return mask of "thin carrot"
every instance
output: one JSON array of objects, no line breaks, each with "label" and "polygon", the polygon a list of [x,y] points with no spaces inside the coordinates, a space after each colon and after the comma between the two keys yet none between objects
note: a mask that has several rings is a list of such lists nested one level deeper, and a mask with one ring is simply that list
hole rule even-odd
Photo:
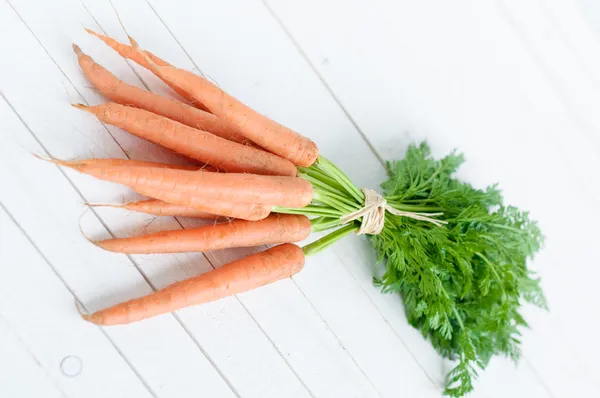
[{"label": "thin carrot", "polygon": [[[77,162],[84,163],[89,166],[99,165],[100,166],[119,166],[142,167],[160,168],[193,171],[197,171],[201,169],[199,166],[181,165],[172,164],[148,161],[144,161],[131,159],[107,158],[98,158],[96,159],[89,159],[77,161]],[[214,169],[210,169],[207,171],[214,171]]]},{"label": "thin carrot", "polygon": [[311,231],[311,223],[307,217],[299,215],[284,215],[274,214],[260,221],[235,220],[218,224],[208,225],[190,229],[163,231],[155,233],[127,238],[117,238],[93,242],[98,246],[108,251],[133,254],[196,252],[202,252],[229,248],[248,247],[270,244],[277,244],[302,241],[307,238]]},{"label": "thin carrot", "polygon": [[[147,62],[140,53],[130,46],[119,42],[114,39],[98,33],[90,29],[84,28],[88,33],[100,39],[120,55],[125,58],[130,59],[146,69],[151,70]],[[202,104],[195,100],[186,92],[178,87],[169,85],[172,89],[197,108],[208,112],[208,109]],[[170,64],[152,53],[146,51],[145,53],[155,64],[166,66]]]},{"label": "thin carrot", "polygon": [[272,206],[262,204],[233,202],[212,199],[176,192],[172,190],[168,191],[163,191],[145,187],[137,187],[136,190],[140,194],[166,202],[175,205],[194,209],[199,212],[203,212],[225,217],[241,219],[251,221],[255,221],[263,219],[271,213]]},{"label": "thin carrot", "polygon": [[138,47],[134,40],[130,38],[132,45],[145,60],[147,64],[154,73],[169,85],[177,87],[187,92],[191,97],[205,105],[211,113],[230,124],[243,135],[267,150],[289,160],[298,166],[307,167],[313,164],[317,158],[319,152],[316,144],[309,139],[257,112],[225,92],[220,88],[206,79],[191,72],[172,66],[157,63]]},{"label": "thin carrot", "polygon": [[155,199],[148,199],[146,200],[131,202],[120,205],[116,204],[87,204],[91,207],[108,207],[119,208],[132,211],[150,214],[157,216],[176,216],[206,219],[214,219],[220,216],[213,214],[200,211],[193,208],[174,204]]},{"label": "thin carrot", "polygon": [[275,155],[256,148],[230,141],[205,131],[199,130],[145,110],[126,106],[115,103],[108,103],[97,106],[72,105],[93,114],[101,121],[121,128],[135,135],[166,147],[194,159],[205,162],[228,172],[245,172],[257,174],[295,176],[296,168],[292,163]]},{"label": "thin carrot", "polygon": [[213,301],[236,294],[254,289],[292,276],[303,268],[305,259],[302,249],[293,244],[286,243],[227,264],[217,269],[189,279],[175,283],[165,288],[143,297],[137,298],[100,311],[90,315],[82,315],[85,320],[100,325],[111,325],[126,324],[138,321],[191,306]]},{"label": "thin carrot", "polygon": [[78,58],[79,64],[86,77],[102,95],[115,102],[124,105],[134,106],[179,122],[194,128],[206,131],[229,140],[241,143],[251,143],[249,140],[227,126],[212,114],[186,104],[180,101],[162,96],[129,84],[121,80],[102,66],[94,61],[91,57],[82,52],[78,45],[73,44],[73,48]]},{"label": "thin carrot", "polygon": [[[312,185],[307,180],[297,177],[253,175],[254,174],[218,173],[200,170],[193,171],[151,167],[129,167],[126,162],[122,165],[112,165],[110,160],[98,159],[91,161],[64,161],[52,159],[52,162],[104,180],[115,182],[125,185],[142,194],[150,190],[157,192],[169,192],[198,198],[229,202],[256,203],[275,206],[298,208],[308,205],[312,199]],[[158,199],[163,198],[152,196]]]}]

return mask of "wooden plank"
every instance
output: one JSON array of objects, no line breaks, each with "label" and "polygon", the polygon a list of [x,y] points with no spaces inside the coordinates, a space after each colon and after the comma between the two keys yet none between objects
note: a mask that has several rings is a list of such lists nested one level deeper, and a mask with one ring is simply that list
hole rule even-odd
[{"label": "wooden plank", "polygon": [[4,209],[0,206],[0,396],[12,397],[27,396],[148,397],[152,395],[107,337],[99,328],[81,321],[74,310],[74,297],[16,225]]},{"label": "wooden plank", "polygon": [[[594,142],[597,153],[600,153],[600,117],[594,105],[600,100],[600,89],[597,72],[587,62],[591,61],[591,56],[586,63],[583,57],[586,53],[594,54],[598,52],[598,45],[588,41],[587,51],[578,51],[574,48],[572,39],[563,31],[559,22],[566,19],[576,4],[572,2],[546,2],[538,0],[523,2],[514,2],[498,0],[499,8],[510,22],[523,44],[529,51],[532,59],[537,65],[539,70],[572,116],[579,123],[581,132],[589,142]],[[558,6],[557,16],[550,11]],[[582,36],[578,34],[579,43],[583,44]],[[585,26],[580,19],[581,27]]]},{"label": "wooden plank", "polygon": [[[579,121],[579,128],[575,135],[569,135],[566,140],[574,142],[577,146],[586,145],[600,152],[600,121],[594,104],[600,100],[600,82],[597,68],[600,64],[598,53],[598,42],[574,2],[560,2],[552,0],[547,2],[535,1],[518,3],[508,2],[500,2],[500,8],[505,14],[523,45],[527,49],[541,74],[556,93],[574,120]],[[590,330],[580,331],[576,324],[575,316],[585,316],[585,313],[597,307],[599,301],[595,300],[588,306],[581,307],[578,300],[564,300],[563,296],[564,282],[562,272],[557,270],[555,278],[561,278],[556,285],[556,301],[560,300],[560,307],[556,309],[552,322],[558,335],[551,337],[553,343],[571,334],[577,333],[578,337],[569,342],[569,349],[577,362],[572,371],[589,378],[600,370],[597,359],[600,354],[600,348],[587,343],[594,338]],[[536,367],[552,373],[547,374],[548,383],[565,395],[573,393],[569,384],[561,383],[565,376],[559,377],[561,369],[551,370],[541,356],[531,359]],[[562,243],[562,255],[559,261],[568,261],[568,250],[582,251],[573,240],[573,232],[566,233],[567,224],[558,221],[555,226],[563,234]],[[576,272],[597,272],[593,267],[587,267],[584,259],[594,255],[591,246],[584,246],[579,260],[584,261]],[[590,186],[596,189],[600,184],[589,170],[579,170],[575,172],[591,183],[583,185],[584,189]],[[577,290],[594,288],[590,280],[578,280],[569,286],[578,286]],[[590,220],[585,220],[576,226],[582,228],[579,232],[585,236],[591,233]],[[569,190],[582,193],[581,184],[570,184]],[[597,206],[597,199],[594,204],[586,203],[586,212]],[[552,204],[548,203],[547,214],[550,214]],[[556,164],[554,168],[559,169],[561,164]],[[574,274],[572,279],[578,279]],[[549,174],[555,170],[548,170]]]},{"label": "wooden plank", "polygon": [[[583,309],[578,305],[584,298],[564,297],[564,285],[580,287],[574,290],[584,292],[593,289],[592,282],[580,280],[578,275],[599,272],[589,265],[591,242],[578,244],[574,241],[593,236],[589,219],[569,218],[568,229],[564,218],[556,216],[557,209],[564,205],[562,192],[572,192],[581,199],[581,210],[597,221],[594,209],[597,202],[598,184],[585,173],[595,161],[593,145],[579,150],[584,139],[581,130],[539,72],[505,20],[498,16],[494,3],[488,2],[417,3],[411,2],[293,2],[282,0],[266,2],[335,96],[383,158],[400,158],[409,142],[428,138],[435,154],[440,156],[456,146],[467,154],[468,163],[461,169],[460,176],[479,186],[499,180],[509,202],[533,210],[533,216],[540,219],[548,238],[548,246],[533,266],[541,270],[552,308],[552,324],[546,314],[535,316],[534,333],[526,334],[525,353],[537,365],[544,361],[543,383],[555,382],[553,394],[567,387],[559,373],[567,367],[582,386],[590,386],[586,374],[578,371],[581,365],[570,362],[577,356],[572,350],[557,349],[563,361],[547,361],[540,354],[552,350],[557,339],[545,337],[546,332],[555,333],[558,319],[561,329],[581,334],[570,326],[574,310],[582,317],[593,305]],[[539,391],[534,370],[520,367],[530,388]],[[499,371],[511,379],[512,370],[501,363],[492,370],[499,379]],[[572,264],[571,255],[577,256],[578,271],[565,273],[563,264]],[[436,364],[421,360],[432,378],[436,377]],[[577,135],[575,140],[564,136],[565,131]]]},{"label": "wooden plank", "polygon": [[43,396],[51,398],[66,397],[66,395],[55,386],[36,362],[36,361],[13,333],[0,315],[0,395],[13,397],[20,396]]},{"label": "wooden plank", "polygon": [[600,89],[600,37],[598,34],[600,27],[597,23],[593,23],[595,12],[591,2],[587,1],[573,2],[566,2],[558,0],[549,0],[548,2],[541,4],[542,11],[546,17],[560,35],[566,46],[572,54],[576,61],[587,76],[591,81],[592,87],[597,93]]}]

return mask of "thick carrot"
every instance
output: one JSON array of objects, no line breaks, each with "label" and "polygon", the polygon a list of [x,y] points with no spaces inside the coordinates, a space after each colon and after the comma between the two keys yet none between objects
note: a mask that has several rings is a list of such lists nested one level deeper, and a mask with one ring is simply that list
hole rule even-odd
[{"label": "thick carrot", "polygon": [[77,104],[73,106],[93,114],[101,121],[121,128],[135,135],[166,147],[186,156],[212,165],[228,172],[245,172],[257,174],[295,176],[296,168],[292,163],[275,155],[256,148],[230,141],[205,131],[199,130],[145,110],[126,106],[114,103],[107,103],[96,106],[88,106]]},{"label": "thick carrot", "polygon": [[[111,165],[109,161],[99,162],[103,159],[96,159],[92,165],[89,161],[62,161],[52,159],[53,162],[99,178],[125,185],[140,193],[159,199],[165,199],[144,193],[150,190],[157,192],[167,192],[205,199],[229,202],[256,203],[275,206],[298,208],[308,205],[312,199],[312,185],[307,180],[298,177],[270,176],[247,174],[225,173],[218,173],[200,170],[193,171],[151,167],[129,167],[125,165]],[[172,203],[181,204],[167,200]]]},{"label": "thick carrot", "polygon": [[306,216],[294,215],[274,214],[260,221],[235,220],[213,225],[208,225],[192,229],[163,231],[156,233],[128,238],[118,238],[99,241],[94,243],[107,251],[133,254],[199,252],[240,247],[249,247],[270,244],[277,244],[302,241],[307,238],[311,231],[311,222]]},{"label": "thick carrot", "polygon": [[197,218],[204,219],[217,219],[218,215],[208,213],[196,210],[190,207],[172,204],[156,199],[148,199],[146,200],[131,202],[120,205],[116,204],[87,204],[91,207],[108,207],[119,208],[132,211],[150,214],[157,216],[176,216]]},{"label": "thick carrot", "polygon": [[[146,69],[151,70],[150,66],[142,55],[131,46],[121,43],[109,37],[105,36],[86,28],[85,30],[90,34],[100,39],[120,55],[125,58],[130,59]],[[195,107],[207,111],[209,110],[201,103],[195,100],[186,92],[178,87],[169,85],[172,89],[195,106]],[[156,65],[171,65],[157,56],[147,51],[145,53]]]},{"label": "thick carrot", "polygon": [[91,57],[83,53],[77,45],[73,44],[73,48],[78,58],[79,64],[86,77],[101,94],[112,101],[124,105],[134,106],[179,122],[194,128],[206,131],[229,140],[242,143],[250,143],[249,140],[227,126],[212,114],[186,104],[180,101],[162,96],[131,85],[121,80],[102,66],[94,61]]},{"label": "thick carrot", "polygon": [[217,269],[189,279],[175,283],[165,288],[151,294],[125,302],[89,315],[82,315],[85,320],[100,325],[110,325],[127,324],[187,307],[213,301],[236,294],[254,289],[292,276],[303,268],[305,259],[302,249],[293,244],[286,243],[227,264]]},{"label": "thick carrot", "polygon": [[257,112],[225,92],[220,88],[206,79],[191,72],[169,65],[161,65],[156,63],[141,50],[137,48],[140,55],[145,58],[147,64],[154,73],[169,85],[175,86],[185,91],[196,100],[204,104],[211,112],[221,119],[229,123],[244,136],[269,151],[289,160],[298,166],[307,167],[313,164],[317,158],[319,153],[316,144],[309,139]]}]

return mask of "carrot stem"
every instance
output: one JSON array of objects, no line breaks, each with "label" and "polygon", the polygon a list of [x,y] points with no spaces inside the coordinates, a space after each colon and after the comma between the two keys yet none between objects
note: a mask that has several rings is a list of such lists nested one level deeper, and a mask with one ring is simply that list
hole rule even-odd
[{"label": "carrot stem", "polygon": [[349,234],[358,230],[360,226],[355,223],[350,223],[323,237],[303,247],[302,249],[304,252],[305,256],[313,255],[325,249]]},{"label": "carrot stem", "polygon": [[360,203],[364,203],[364,195],[338,167],[324,157],[320,156],[317,161],[317,166],[327,173],[331,175],[339,184],[343,186],[346,191]]},{"label": "carrot stem", "polygon": [[322,216],[323,217],[318,217],[311,220],[311,228],[312,232],[320,232],[334,228],[339,227],[340,223],[339,218],[326,217]]}]

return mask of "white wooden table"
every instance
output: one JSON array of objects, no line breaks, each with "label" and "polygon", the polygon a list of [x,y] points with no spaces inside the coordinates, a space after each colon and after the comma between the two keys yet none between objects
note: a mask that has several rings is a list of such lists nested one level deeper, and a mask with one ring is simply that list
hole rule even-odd
[{"label": "white wooden table", "polygon": [[[547,246],[532,266],[542,275],[552,312],[525,309],[532,328],[523,335],[524,358],[518,367],[501,358],[494,360],[478,382],[473,397],[597,397],[599,304],[597,283],[600,276],[598,221],[600,154],[600,7],[592,0],[444,0],[432,1],[396,0],[226,0],[222,1],[112,0],[130,34],[145,47],[178,66],[201,71],[254,108],[316,140],[322,152],[346,170],[359,186],[375,186],[386,177],[380,159],[400,158],[410,142],[427,139],[438,156],[458,147],[468,158],[459,175],[477,186],[500,182],[508,202],[530,210],[547,236]],[[81,236],[79,225],[92,237],[120,236],[195,225],[188,220],[161,219],[109,209],[85,210],[84,202],[118,203],[133,197],[128,190],[41,162],[30,153],[62,158],[109,157],[168,160],[170,154],[70,107],[69,102],[98,103],[103,99],[91,88],[80,71],[70,46],[73,41],[124,81],[158,92],[169,93],[159,81],[137,65],[127,63],[82,29],[86,26],[125,41],[125,36],[108,1],[81,0],[1,0],[0,9],[0,397],[440,397],[442,378],[449,367],[406,321],[399,296],[383,295],[370,283],[376,258],[368,242],[354,236],[310,260],[302,274],[262,289],[124,327],[99,328],[81,320],[73,303],[76,298],[88,312],[153,290],[242,256],[249,250],[157,256],[111,254],[98,249]]]}]

